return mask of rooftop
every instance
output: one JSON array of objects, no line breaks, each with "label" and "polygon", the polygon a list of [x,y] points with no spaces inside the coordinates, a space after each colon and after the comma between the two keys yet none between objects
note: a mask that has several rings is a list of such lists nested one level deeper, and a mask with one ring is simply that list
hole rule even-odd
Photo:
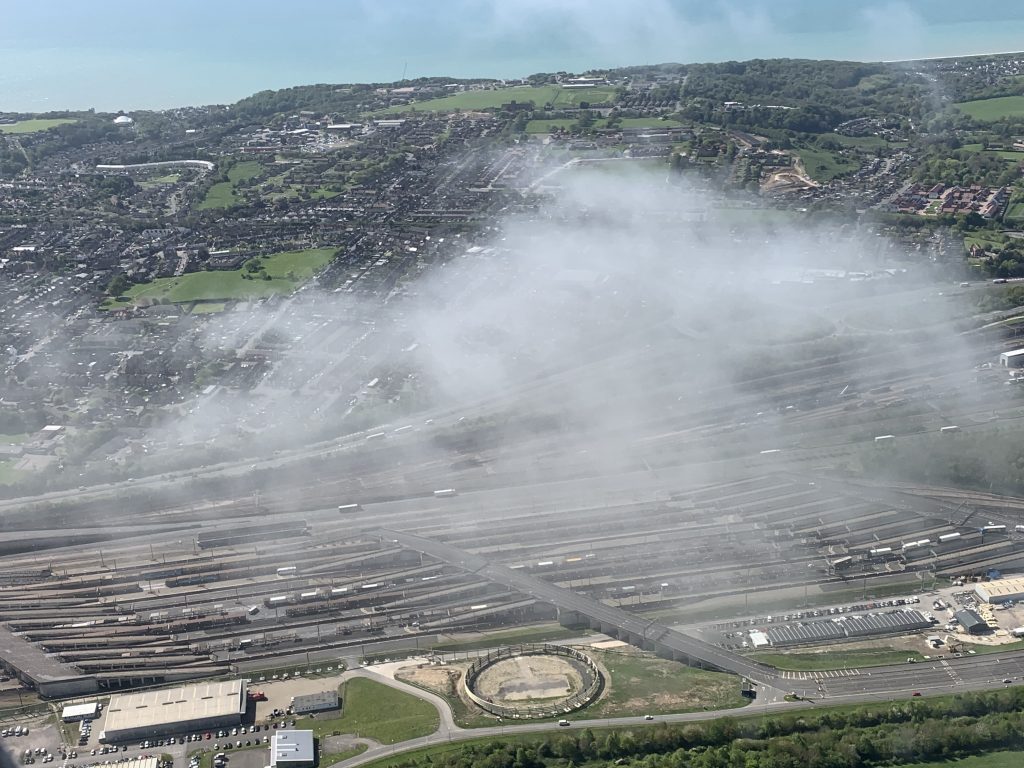
[{"label": "rooftop", "polygon": [[125,730],[150,727],[205,718],[212,718],[244,713],[246,708],[245,679],[157,690],[113,696],[107,709],[104,731],[108,733]]},{"label": "rooftop", "polygon": [[291,763],[295,762],[310,763],[314,760],[313,730],[279,730],[271,739],[271,766],[276,766],[282,763]]}]

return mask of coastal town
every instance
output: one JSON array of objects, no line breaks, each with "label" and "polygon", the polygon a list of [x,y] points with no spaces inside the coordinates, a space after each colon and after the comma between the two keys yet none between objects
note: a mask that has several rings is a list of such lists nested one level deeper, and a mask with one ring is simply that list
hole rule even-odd
[{"label": "coastal town", "polygon": [[[843,215],[876,238],[879,253],[907,252],[906,264],[940,263],[956,277],[991,279],[1015,252],[1013,230],[1024,218],[1021,178],[1024,156],[1013,119],[972,116],[970,101],[945,107],[951,126],[941,172],[933,172],[936,142],[920,133],[920,119],[891,111],[888,100],[840,109],[756,92],[756,72],[732,89],[723,87],[710,66],[669,65],[587,73],[538,75],[520,81],[429,80],[387,85],[315,86],[258,94],[233,105],[100,115],[0,115],[0,316],[4,327],[0,416],[2,482],[30,487],[73,486],[88,472],[120,477],[151,453],[184,466],[201,455],[215,425],[189,435],[155,429],[194,410],[196,402],[272,390],[323,398],[326,375],[335,389],[320,410],[291,414],[301,422],[343,421],[350,426],[420,385],[380,354],[355,354],[343,370],[281,366],[283,341],[266,329],[261,313],[300,314],[295,307],[316,304],[315,295],[352,296],[352,317],[344,334],[303,330],[309,343],[369,348],[385,335],[400,350],[416,342],[410,329],[386,328],[375,309],[414,290],[418,276],[448,262],[487,250],[502,217],[533,210],[559,187],[558,173],[576,167],[626,166],[697,190],[709,211],[756,210],[793,219]],[[890,79],[887,92],[914,94],[923,73],[987,87],[1017,75],[1021,60],[1005,56],[922,64],[922,71],[882,67],[870,77]],[[240,446],[254,433],[267,440],[268,412],[258,407],[229,426]]]}]

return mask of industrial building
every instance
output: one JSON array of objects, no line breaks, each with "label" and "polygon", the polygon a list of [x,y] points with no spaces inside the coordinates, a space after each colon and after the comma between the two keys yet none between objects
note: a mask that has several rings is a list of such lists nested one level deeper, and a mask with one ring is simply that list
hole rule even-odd
[{"label": "industrial building", "polygon": [[1024,599],[1024,578],[1006,578],[991,581],[978,583],[975,587],[975,593],[980,600],[988,603],[997,604]]},{"label": "industrial building", "polygon": [[114,743],[193,731],[235,726],[239,725],[247,708],[246,679],[235,680],[113,696],[107,709],[104,729],[100,736],[101,742]]},{"label": "industrial building", "polygon": [[291,699],[291,709],[294,714],[305,714],[325,711],[334,710],[339,708],[339,697],[337,691],[330,690],[316,693],[296,696]]},{"label": "industrial building", "polygon": [[1002,367],[1011,368],[1017,368],[1024,367],[1024,349],[1017,349],[1000,354],[999,362]]},{"label": "industrial building", "polygon": [[861,637],[912,632],[932,626],[932,622],[918,611],[905,609],[883,613],[844,616],[838,619],[802,622],[790,625],[769,628],[763,632],[769,643],[776,647],[818,642],[831,642]]},{"label": "industrial building", "polygon": [[955,613],[955,619],[963,628],[967,633],[972,635],[984,633],[989,630],[988,624],[974,611],[970,609],[963,609]]},{"label": "industrial building", "polygon": [[270,768],[312,768],[315,764],[315,755],[313,730],[280,730],[271,737],[270,750]]},{"label": "industrial building", "polygon": [[98,702],[89,702],[87,703],[63,706],[62,717],[63,722],[68,723],[75,722],[87,719],[94,719],[97,717],[99,710]]}]

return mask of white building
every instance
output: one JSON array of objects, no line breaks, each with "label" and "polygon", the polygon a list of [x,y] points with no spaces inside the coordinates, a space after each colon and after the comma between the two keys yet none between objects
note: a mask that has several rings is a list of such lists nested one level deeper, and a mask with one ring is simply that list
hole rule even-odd
[{"label": "white building", "polygon": [[1000,366],[1008,368],[1017,368],[1024,367],[1024,349],[1018,349],[1002,353],[1001,352],[999,360]]},{"label": "white building", "polygon": [[279,730],[271,737],[270,750],[270,768],[311,768],[315,763],[315,755],[313,730]]},{"label": "white building", "polygon": [[1024,599],[1024,578],[1005,578],[976,584],[975,592],[979,599],[988,603],[997,604]]},{"label": "white building", "polygon": [[98,701],[81,704],[64,706],[62,712],[62,720],[67,723],[79,721],[86,719],[95,719],[98,714]]}]

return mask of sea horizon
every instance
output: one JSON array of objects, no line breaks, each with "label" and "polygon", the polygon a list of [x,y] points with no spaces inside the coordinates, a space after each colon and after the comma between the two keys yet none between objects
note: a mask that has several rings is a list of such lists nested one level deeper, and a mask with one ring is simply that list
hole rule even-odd
[{"label": "sea horizon", "polygon": [[284,16],[269,0],[225,1],[204,7],[196,0],[181,0],[177,15],[120,0],[106,2],[94,13],[64,0],[38,0],[30,6],[12,8],[15,22],[0,31],[0,111],[24,113],[95,110],[102,112],[158,110],[232,103],[260,91],[326,83],[389,83],[422,77],[517,79],[540,72],[581,71],[663,63],[685,64],[772,58],[825,59],[893,63],[1016,52],[1024,38],[1024,11],[992,10],[986,18],[973,18],[951,0],[922,3],[867,0],[858,12],[826,7],[809,0],[751,0],[733,13],[711,17],[697,0],[655,0],[639,14],[610,1],[528,3],[515,15],[497,0],[451,0],[434,12],[408,0],[327,4],[309,0],[295,0]]}]

